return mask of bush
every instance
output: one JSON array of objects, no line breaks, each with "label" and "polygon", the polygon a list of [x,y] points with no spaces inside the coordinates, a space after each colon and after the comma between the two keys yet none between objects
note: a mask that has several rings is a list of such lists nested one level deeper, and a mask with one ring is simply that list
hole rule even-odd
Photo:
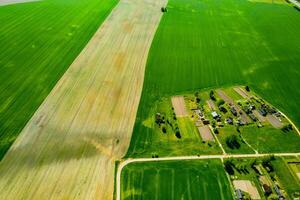
[{"label": "bush", "polygon": [[179,139],[181,139],[181,135],[179,131],[176,131],[175,136]]},{"label": "bush", "polygon": [[245,90],[249,92],[250,92],[250,87],[249,86],[245,86]]},{"label": "bush", "polygon": [[293,130],[293,128],[291,124],[288,124],[284,126],[280,129],[284,132],[288,132],[292,130]]},{"label": "bush", "polygon": [[231,161],[227,160],[224,162],[224,167],[226,171],[229,175],[234,175],[233,163]]},{"label": "bush", "polygon": [[167,8],[165,7],[161,7],[161,11],[163,12],[167,12]]},{"label": "bush", "polygon": [[226,102],[222,99],[218,100],[217,103],[218,107],[224,104]]},{"label": "bush", "polygon": [[214,101],[216,101],[216,99],[214,95],[214,91],[212,90],[211,89],[209,96],[210,96],[210,100],[211,99]]}]

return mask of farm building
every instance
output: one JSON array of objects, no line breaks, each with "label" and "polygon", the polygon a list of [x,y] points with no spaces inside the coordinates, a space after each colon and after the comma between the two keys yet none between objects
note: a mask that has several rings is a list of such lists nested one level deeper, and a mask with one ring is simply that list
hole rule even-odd
[{"label": "farm building", "polygon": [[237,189],[236,192],[236,196],[237,200],[243,200],[243,194],[241,190],[239,189]]},{"label": "farm building", "polygon": [[226,123],[231,124],[233,124],[233,119],[230,117],[229,117],[226,119]]},{"label": "farm building", "polygon": [[235,116],[237,116],[237,112],[235,108],[234,107],[230,107],[230,109],[231,113]]}]

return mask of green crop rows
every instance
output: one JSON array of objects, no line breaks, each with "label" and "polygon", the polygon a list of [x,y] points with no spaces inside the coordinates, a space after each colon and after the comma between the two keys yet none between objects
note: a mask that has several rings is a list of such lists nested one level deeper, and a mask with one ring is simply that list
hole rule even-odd
[{"label": "green crop rows", "polygon": [[122,172],[121,199],[127,200],[142,199],[227,199],[233,199],[229,183],[220,160],[207,160],[203,161],[199,160],[195,160],[191,161],[170,161],[137,163],[131,164],[125,167]]},{"label": "green crop rows", "polygon": [[50,0],[46,1],[18,4],[0,7],[0,94],[0,160],[22,129],[41,103],[49,93],[61,76],[74,60],[95,32],[117,2],[117,0],[86,0],[82,1],[74,0]]}]

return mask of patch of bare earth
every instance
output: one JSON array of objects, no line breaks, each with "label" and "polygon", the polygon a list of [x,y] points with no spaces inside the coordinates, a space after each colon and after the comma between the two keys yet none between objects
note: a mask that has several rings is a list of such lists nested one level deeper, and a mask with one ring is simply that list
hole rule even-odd
[{"label": "patch of bare earth", "polygon": [[212,110],[216,110],[217,108],[213,101],[210,99],[206,101],[211,111]]},{"label": "patch of bare earth", "polygon": [[275,128],[280,129],[278,128],[282,128],[283,125],[279,119],[273,115],[269,114],[266,116],[267,121]]},{"label": "patch of bare earth", "polygon": [[241,96],[245,99],[246,99],[250,98],[246,91],[240,87],[234,87],[233,89]]},{"label": "patch of bare earth", "polygon": [[211,130],[208,125],[204,125],[206,126],[197,127],[201,137],[203,141],[214,141],[214,138],[211,132]]},{"label": "patch of bare earth", "polygon": [[14,4],[26,3],[31,2],[35,2],[40,0],[0,0],[0,6],[2,6]]},{"label": "patch of bare earth", "polygon": [[114,166],[116,160],[122,158],[128,148],[132,132],[142,88],[147,55],[162,14],[160,8],[166,4],[166,0],[121,0],[54,88],[25,127],[0,164],[0,193],[1,199],[9,200],[22,199],[38,200],[49,199],[55,200],[67,199],[88,200],[92,199],[109,200],[113,198]]},{"label": "patch of bare earth", "polygon": [[265,122],[266,121],[266,117],[262,116],[257,110],[253,110],[253,113],[257,119],[261,122]]},{"label": "patch of bare earth", "polygon": [[235,180],[234,179],[233,184],[235,188],[235,189],[239,189],[249,194],[252,200],[253,199],[261,199],[257,189],[251,182],[252,181],[246,180]]},{"label": "patch of bare earth", "polygon": [[171,98],[172,105],[174,109],[174,111],[176,115],[176,117],[184,117],[188,115],[188,113],[187,113],[185,104],[184,97],[182,96],[175,96]]}]

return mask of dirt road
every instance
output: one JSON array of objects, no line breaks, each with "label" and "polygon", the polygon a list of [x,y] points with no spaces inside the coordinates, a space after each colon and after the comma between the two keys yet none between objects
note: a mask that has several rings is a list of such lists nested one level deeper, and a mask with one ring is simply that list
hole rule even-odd
[{"label": "dirt road", "polygon": [[14,4],[25,3],[30,2],[34,2],[39,1],[41,0],[0,0],[0,6],[2,6]]},{"label": "dirt road", "polygon": [[112,199],[114,175],[114,165],[115,159],[119,159],[125,154],[129,144],[141,93],[147,56],[153,38],[162,14],[160,8],[166,4],[166,0],[121,0],[74,62],[60,80],[23,130],[0,164],[0,189],[1,199],[9,200],[22,199],[34,200],[51,199],[80,199],[84,200],[95,199]]}]

